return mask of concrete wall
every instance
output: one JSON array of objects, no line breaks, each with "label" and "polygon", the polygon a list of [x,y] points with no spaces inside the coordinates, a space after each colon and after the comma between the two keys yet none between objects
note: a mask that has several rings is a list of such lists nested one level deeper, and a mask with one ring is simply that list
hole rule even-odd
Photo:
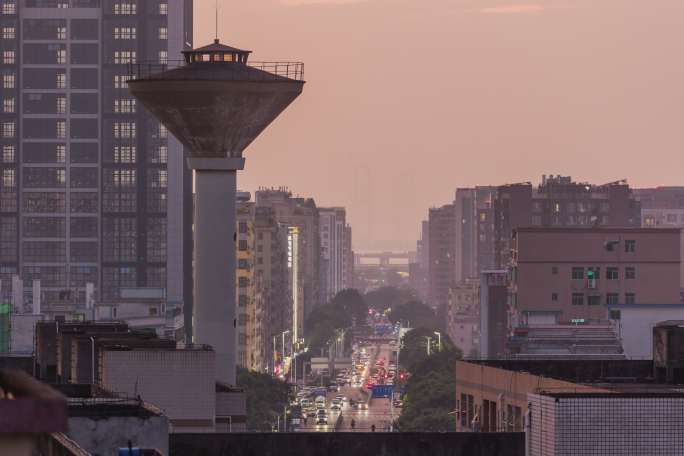
[{"label": "concrete wall", "polygon": [[127,447],[128,441],[132,442],[134,447],[157,449],[164,455],[168,455],[169,433],[169,425],[167,417],[163,416],[147,417],[126,416],[122,417],[86,417],[69,417],[69,431],[67,435],[87,451],[97,456],[118,456],[118,448]]},{"label": "concrete wall", "polygon": [[113,391],[135,397],[138,393],[143,400],[161,408],[172,424],[174,432],[195,429],[190,432],[206,432],[213,431],[214,427],[216,401],[215,394],[215,355],[213,351],[187,349],[189,350],[154,350],[106,351],[102,352],[102,386]]},{"label": "concrete wall", "polygon": [[[636,304],[678,304],[680,300],[680,245],[681,237],[679,229],[522,229],[517,232],[515,243],[516,251],[517,282],[511,287],[517,294],[517,307],[520,312],[552,311],[559,312],[559,321],[567,322],[574,318],[597,319],[607,319],[606,293],[618,293],[618,304],[625,304],[625,293],[635,293]],[[596,283],[596,289],[588,289],[586,279],[572,280],[572,267],[583,267],[586,275],[587,267],[600,267],[600,275]],[[608,280],[605,273],[608,267],[618,267],[618,280]],[[584,294],[584,305],[572,305],[572,293]],[[587,305],[588,295],[600,295],[600,305]],[[636,244],[635,252],[625,252],[625,240],[634,240]],[[635,279],[626,279],[625,274],[626,267],[635,267]],[[619,242],[611,252],[605,248],[605,242],[614,240]]]},{"label": "concrete wall", "polygon": [[250,433],[248,434],[175,434],[171,436],[170,447],[172,456],[211,456],[215,455],[248,456],[256,455],[269,456],[451,456],[459,455],[478,456],[524,456],[524,433],[518,433],[332,433]]},{"label": "concrete wall", "polygon": [[37,321],[41,321],[44,317],[41,315],[23,314],[11,314],[11,334],[10,349],[11,353],[25,353],[29,354],[34,352],[34,347],[35,325]]},{"label": "concrete wall", "polygon": [[653,353],[653,334],[652,329],[659,322],[670,320],[684,320],[684,305],[636,305],[632,306],[624,305],[622,306],[611,306],[608,310],[618,310],[620,313],[620,319],[615,321],[626,357],[630,359],[652,359]]}]

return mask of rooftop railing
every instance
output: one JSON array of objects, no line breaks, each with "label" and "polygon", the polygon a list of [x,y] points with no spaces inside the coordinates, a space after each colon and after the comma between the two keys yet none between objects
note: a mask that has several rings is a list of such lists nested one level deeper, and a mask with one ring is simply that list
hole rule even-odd
[{"label": "rooftop railing", "polygon": [[[208,71],[198,74],[201,79],[231,80],[231,74],[235,80],[244,80],[244,75],[249,74],[250,79],[269,81],[274,81],[273,76],[299,81],[304,81],[304,62],[248,62],[247,65],[234,62],[198,62],[189,64],[183,60],[170,60],[165,63],[153,62],[142,62],[132,63],[128,65],[129,80],[146,79],[156,79],[155,76],[169,70],[177,69],[192,65],[200,65],[200,68],[211,68],[211,65],[221,65],[221,73]],[[261,71],[262,73],[250,71],[254,69]]]}]

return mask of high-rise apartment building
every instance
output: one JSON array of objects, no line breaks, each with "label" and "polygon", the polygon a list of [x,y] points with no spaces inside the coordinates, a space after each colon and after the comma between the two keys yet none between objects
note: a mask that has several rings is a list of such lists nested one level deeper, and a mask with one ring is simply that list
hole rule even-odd
[{"label": "high-rise apartment building", "polygon": [[254,369],[252,354],[254,350],[255,334],[254,328],[256,321],[254,278],[253,274],[254,252],[254,204],[249,201],[249,193],[245,194],[238,194],[236,205],[237,238],[236,243],[236,320],[237,343],[236,348],[236,364],[241,367]]},{"label": "high-rise apartment building", "polygon": [[445,311],[448,301],[449,291],[456,281],[456,213],[453,203],[439,208],[430,208],[428,226],[429,232],[428,255],[429,259],[428,272],[428,281],[429,289],[428,302],[433,308]]},{"label": "high-rise apartment building", "polygon": [[351,232],[346,222],[346,210],[342,207],[334,207],[330,208],[319,208],[319,224],[321,248],[321,285],[322,301],[327,302],[340,291],[346,288],[346,279],[349,257],[349,253],[347,249],[349,245],[346,238],[348,229]]},{"label": "high-rise apartment building", "polygon": [[511,236],[514,229],[524,227],[640,227],[640,207],[630,188],[625,181],[621,181],[600,185],[575,182],[568,176],[543,176],[541,185],[535,188],[529,183],[499,186],[493,201],[494,233],[494,261],[496,267],[507,267],[511,262],[510,248]]},{"label": "high-rise apartment building", "polygon": [[121,288],[151,287],[164,289],[168,303],[190,304],[191,298],[190,175],[183,162],[183,147],[129,95],[127,88],[128,64],[145,61],[164,64],[192,42],[192,0],[4,0],[0,2],[2,102],[0,141],[0,275],[3,296],[7,296],[12,275],[20,275],[28,292],[34,279],[39,279],[42,287],[43,311],[55,316],[79,311],[84,307],[86,284],[94,283],[96,300],[117,301]]},{"label": "high-rise apartment building", "polygon": [[496,191],[496,187],[486,186],[479,186],[474,188],[458,188],[455,195],[454,204],[457,222],[455,227],[456,233],[456,281],[462,281],[469,278],[478,278],[480,270],[489,269],[493,266],[493,221],[491,216],[492,198]]},{"label": "high-rise apartment building", "polygon": [[344,250],[343,255],[343,280],[342,289],[354,288],[354,253],[352,239],[352,228],[348,223],[345,228]]},{"label": "high-rise apartment building", "polygon": [[320,244],[319,210],[312,198],[293,197],[289,190],[282,188],[278,189],[262,189],[256,192],[256,208],[271,208],[278,223],[287,227],[288,231],[288,272],[292,302],[292,319],[291,336],[296,343],[300,342],[303,337],[304,320],[314,307],[321,302],[320,289]]}]

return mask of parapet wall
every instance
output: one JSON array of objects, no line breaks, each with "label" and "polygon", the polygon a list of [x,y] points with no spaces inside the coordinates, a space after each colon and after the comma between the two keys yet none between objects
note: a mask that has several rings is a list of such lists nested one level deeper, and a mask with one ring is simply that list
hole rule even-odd
[{"label": "parapet wall", "polygon": [[242,456],[429,456],[525,456],[524,433],[360,433],[256,433],[212,434],[170,434],[170,456],[217,456],[221,455]]}]

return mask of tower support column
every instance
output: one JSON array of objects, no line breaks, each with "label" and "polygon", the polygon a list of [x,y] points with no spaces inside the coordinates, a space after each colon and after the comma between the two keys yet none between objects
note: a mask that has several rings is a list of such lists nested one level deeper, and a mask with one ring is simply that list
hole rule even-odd
[{"label": "tower support column", "polygon": [[216,378],[220,381],[234,386],[236,381],[236,260],[236,181],[237,171],[244,169],[244,158],[188,158],[188,166],[195,171],[194,232],[194,268],[193,287],[194,291],[193,322],[193,343],[212,345],[216,355]]}]

